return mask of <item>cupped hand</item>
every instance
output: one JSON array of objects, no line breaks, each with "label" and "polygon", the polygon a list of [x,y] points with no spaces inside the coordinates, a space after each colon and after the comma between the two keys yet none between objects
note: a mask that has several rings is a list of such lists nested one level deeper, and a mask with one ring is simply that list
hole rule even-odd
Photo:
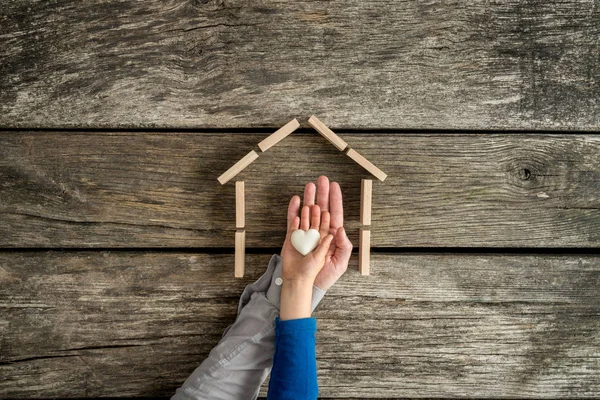
[{"label": "cupped hand", "polygon": [[[346,271],[353,247],[346,234],[343,224],[343,205],[341,189],[338,183],[334,182],[330,183],[327,177],[319,176],[316,187],[312,182],[305,185],[302,215],[309,213],[305,209],[312,209],[322,214],[320,230],[321,241],[329,235],[333,235],[333,239],[324,258],[324,263],[315,278],[314,285],[324,290],[328,290]],[[291,233],[297,228],[300,221],[298,214],[300,210],[300,200],[299,196],[293,196],[289,204],[287,220],[288,224],[287,235],[282,251],[282,257],[284,261],[284,267],[286,257],[303,257],[292,246],[290,240]],[[317,203],[315,206],[315,194],[317,198]],[[315,216],[311,215],[311,220]]]},{"label": "cupped hand", "polygon": [[[330,216],[328,211],[321,213],[319,206],[304,206],[301,212],[300,218],[296,215],[288,225],[288,230],[282,252],[283,265],[282,266],[282,277],[285,282],[295,281],[308,283],[312,286],[316,277],[321,270],[325,262],[325,258],[333,239],[333,235],[329,234],[330,224]],[[316,248],[305,256],[298,252],[291,243],[291,235],[296,229],[301,229],[305,231],[309,229],[314,229],[320,232],[320,239]]]}]

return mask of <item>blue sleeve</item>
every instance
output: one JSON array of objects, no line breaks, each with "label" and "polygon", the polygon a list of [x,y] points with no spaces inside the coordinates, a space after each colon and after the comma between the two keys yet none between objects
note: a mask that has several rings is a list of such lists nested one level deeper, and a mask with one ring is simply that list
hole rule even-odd
[{"label": "blue sleeve", "polygon": [[316,358],[316,318],[307,318],[282,321],[276,317],[275,326],[275,338],[273,364],[269,386],[267,400],[284,400],[291,399],[296,400],[317,399],[318,393]]}]

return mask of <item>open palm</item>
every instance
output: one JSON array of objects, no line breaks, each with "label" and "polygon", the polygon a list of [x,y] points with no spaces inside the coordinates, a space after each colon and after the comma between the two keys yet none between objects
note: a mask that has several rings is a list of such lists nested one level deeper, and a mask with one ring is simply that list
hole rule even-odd
[{"label": "open palm", "polygon": [[327,290],[346,272],[352,249],[352,245],[343,227],[343,206],[341,188],[336,182],[330,183],[327,177],[319,176],[316,187],[311,181],[305,185],[302,213],[303,218],[299,218],[300,206],[300,198],[296,196],[292,197],[288,207],[287,224],[287,235],[281,254],[283,259],[293,259],[303,257],[292,246],[290,240],[291,233],[299,227],[304,230],[308,229],[309,214],[310,216],[310,227],[318,227],[322,241],[329,233],[335,236],[326,254],[324,264],[315,279],[314,284],[323,290]]}]

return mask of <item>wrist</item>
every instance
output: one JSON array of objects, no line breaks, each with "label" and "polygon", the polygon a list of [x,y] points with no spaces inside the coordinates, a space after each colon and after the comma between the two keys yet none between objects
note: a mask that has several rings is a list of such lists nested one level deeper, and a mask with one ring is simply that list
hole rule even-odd
[{"label": "wrist", "polygon": [[319,280],[318,277],[315,279],[314,286],[321,290],[325,292],[329,290],[333,285],[336,282],[328,282],[324,280]]},{"label": "wrist", "polygon": [[282,276],[283,281],[282,285],[282,289],[286,288],[291,291],[303,291],[308,288],[312,288],[313,284],[314,284],[314,280],[308,279],[287,279]]},{"label": "wrist", "polygon": [[282,286],[280,302],[280,319],[285,320],[305,318],[309,318],[311,315],[311,310],[313,286],[312,282],[303,280],[284,280]]}]

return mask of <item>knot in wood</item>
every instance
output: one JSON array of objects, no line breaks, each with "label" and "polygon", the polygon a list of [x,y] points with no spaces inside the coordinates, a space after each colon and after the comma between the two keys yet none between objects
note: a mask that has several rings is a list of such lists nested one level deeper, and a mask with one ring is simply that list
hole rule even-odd
[{"label": "knot in wood", "polygon": [[194,7],[205,5],[209,3],[211,1],[209,0],[191,0],[191,2],[192,6],[196,6]]},{"label": "knot in wood", "polygon": [[526,167],[524,167],[519,169],[519,178],[526,181],[535,179],[535,177],[536,175],[532,172],[530,168]]}]

